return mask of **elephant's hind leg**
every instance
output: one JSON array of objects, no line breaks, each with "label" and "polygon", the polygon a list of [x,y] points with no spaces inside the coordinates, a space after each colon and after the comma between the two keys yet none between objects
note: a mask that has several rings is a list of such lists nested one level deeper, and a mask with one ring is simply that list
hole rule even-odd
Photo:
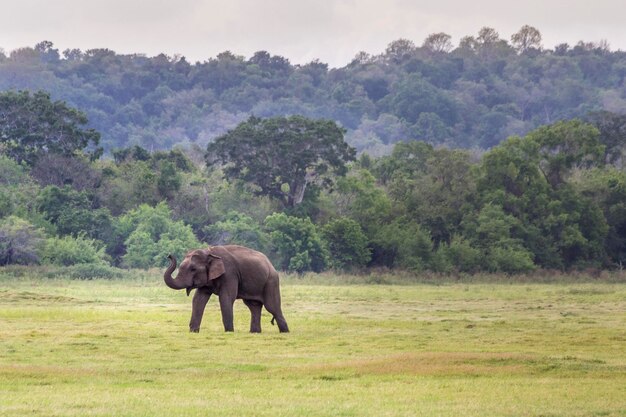
[{"label": "elephant's hind leg", "polygon": [[251,313],[250,332],[253,333],[261,333],[261,321],[262,303],[258,301],[252,300],[244,300],[244,302],[249,308]]},{"label": "elephant's hind leg", "polygon": [[279,303],[277,304],[273,302],[266,302],[265,307],[274,317],[277,323],[279,330],[281,333],[285,332],[289,332],[289,328],[285,319],[282,312],[281,307]]}]

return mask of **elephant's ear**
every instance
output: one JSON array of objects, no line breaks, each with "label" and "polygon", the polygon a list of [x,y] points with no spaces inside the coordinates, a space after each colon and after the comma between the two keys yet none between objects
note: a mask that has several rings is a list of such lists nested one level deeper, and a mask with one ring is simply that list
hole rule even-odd
[{"label": "elephant's ear", "polygon": [[224,274],[225,270],[224,264],[221,258],[215,255],[209,254],[209,258],[213,258],[211,262],[209,262],[208,271],[208,279],[213,280],[219,277]]}]

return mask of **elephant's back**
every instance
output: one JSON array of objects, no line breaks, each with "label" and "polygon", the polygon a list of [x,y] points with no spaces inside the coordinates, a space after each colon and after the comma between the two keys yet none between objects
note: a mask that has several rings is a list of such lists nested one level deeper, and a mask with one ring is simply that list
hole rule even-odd
[{"label": "elephant's back", "polygon": [[256,250],[247,247],[236,245],[226,245],[219,247],[213,247],[213,249],[221,248],[234,258],[234,260],[243,263],[251,263],[257,265],[262,265],[267,266],[271,269],[274,269],[272,263],[265,254]]},{"label": "elephant's back", "polygon": [[241,246],[233,245],[226,245],[221,247],[213,247],[212,252],[224,258],[226,271],[237,277],[238,281],[238,294],[237,298],[241,298],[251,300],[264,301],[264,295],[268,282],[277,282],[278,274],[267,257],[262,253],[252,249]]}]

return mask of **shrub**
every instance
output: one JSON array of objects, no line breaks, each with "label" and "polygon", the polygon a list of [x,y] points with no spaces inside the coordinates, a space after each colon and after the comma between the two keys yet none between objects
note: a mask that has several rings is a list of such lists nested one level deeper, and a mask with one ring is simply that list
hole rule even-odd
[{"label": "shrub", "polygon": [[[452,240],[449,245],[443,245],[439,248],[439,252],[444,256],[450,266],[458,272],[465,272],[472,273],[478,271],[480,267],[482,255],[481,254],[481,250],[472,246],[470,242],[464,238],[455,236]],[[440,271],[444,273],[448,271]]]},{"label": "shrub", "polygon": [[107,264],[105,251],[102,243],[93,239],[89,239],[83,236],[74,237],[70,236],[59,237],[47,238],[42,257],[44,262],[64,266],[79,264]]},{"label": "shrub", "polygon": [[339,269],[343,269],[357,267],[364,267],[371,260],[371,251],[368,247],[368,240],[357,221],[347,218],[339,218],[331,221],[322,227],[322,235],[327,243],[330,255],[330,266]]},{"label": "shrub", "polygon": [[283,213],[274,213],[266,218],[265,225],[270,237],[271,254],[280,269],[300,273],[309,270],[319,272],[327,268],[328,258],[328,252],[315,226],[309,218],[300,218],[287,215]]},{"label": "shrub", "polygon": [[423,230],[417,223],[403,219],[398,219],[392,223],[382,226],[374,240],[376,248],[376,255],[379,263],[387,267],[409,269],[415,271],[421,271],[430,267],[432,256],[432,242],[428,233]]},{"label": "shrub", "polygon": [[43,242],[44,233],[27,221],[12,215],[4,219],[0,220],[0,265],[15,264],[35,264],[39,262],[39,257],[38,253]]},{"label": "shrub", "polygon": [[522,247],[493,247],[490,250],[485,259],[486,269],[492,272],[520,273],[535,270],[535,265],[533,262],[531,253]]},{"label": "shrub", "polygon": [[119,226],[122,236],[127,236],[125,241],[126,253],[122,258],[124,266],[135,268],[163,267],[168,263],[167,254],[173,254],[180,258],[188,251],[203,246],[195,236],[190,226],[186,225],[181,221],[172,221],[170,211],[165,203],[161,203],[154,207],[143,205],[123,216],[120,220]]},{"label": "shrub", "polygon": [[105,264],[91,263],[93,264],[76,264],[65,268],[68,277],[75,279],[93,279],[98,278],[111,279],[122,278],[123,274],[121,270],[118,269]]},{"label": "shrub", "polygon": [[236,244],[246,246],[264,252],[268,244],[268,238],[257,222],[251,217],[245,214],[235,211],[230,211],[224,220],[203,228],[207,234],[209,243],[218,245],[229,244]]}]

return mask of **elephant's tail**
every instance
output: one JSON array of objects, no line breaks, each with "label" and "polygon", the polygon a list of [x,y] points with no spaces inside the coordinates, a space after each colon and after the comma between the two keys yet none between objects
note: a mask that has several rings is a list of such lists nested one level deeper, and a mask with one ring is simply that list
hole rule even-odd
[{"label": "elephant's tail", "polygon": [[275,317],[273,316],[271,320],[271,323],[273,327],[275,324]]}]

